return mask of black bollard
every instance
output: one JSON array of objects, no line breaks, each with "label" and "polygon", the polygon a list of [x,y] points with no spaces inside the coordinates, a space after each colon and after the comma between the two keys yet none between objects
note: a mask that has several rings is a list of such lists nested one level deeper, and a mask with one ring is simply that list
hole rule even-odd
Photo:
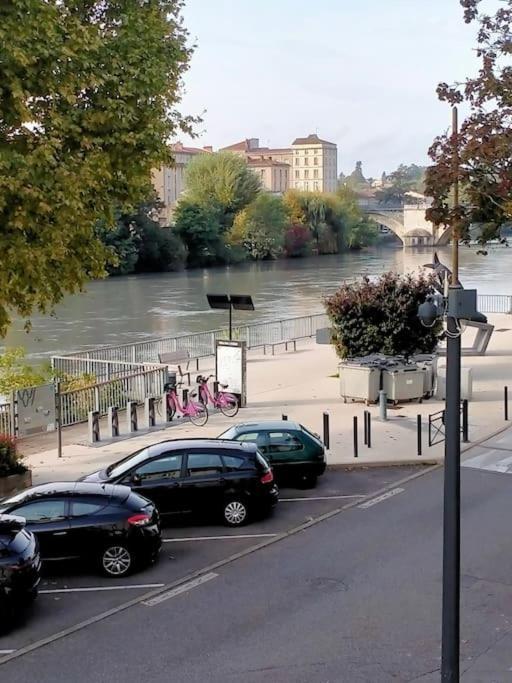
[{"label": "black bollard", "polygon": [[508,386],[504,386],[504,413],[505,421],[509,421],[509,413],[508,392]]},{"label": "black bollard", "polygon": [[368,411],[365,410],[363,414],[364,432],[364,445],[368,445],[368,421],[367,419],[368,415]]},{"label": "black bollard", "polygon": [[357,416],[353,416],[353,436],[354,454],[354,458],[358,458],[358,420]]},{"label": "black bollard", "polygon": [[288,416],[284,414],[283,413],[281,417],[282,421],[286,421],[288,420]]},{"label": "black bollard", "polygon": [[469,442],[469,431],[468,408],[468,400],[464,398],[462,405],[462,439],[464,443]]},{"label": "black bollard", "polygon": [[330,445],[329,421],[329,414],[325,412],[323,414],[323,438],[324,444],[326,449],[329,449]]},{"label": "black bollard", "polygon": [[370,411],[367,411],[367,447],[371,449],[371,415]]},{"label": "black bollard", "polygon": [[422,417],[419,413],[417,416],[417,454],[418,456],[422,456]]}]

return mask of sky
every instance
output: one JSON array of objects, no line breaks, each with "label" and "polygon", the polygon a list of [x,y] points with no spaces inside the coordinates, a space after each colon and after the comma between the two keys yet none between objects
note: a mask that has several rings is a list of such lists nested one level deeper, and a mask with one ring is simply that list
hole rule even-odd
[{"label": "sky", "polygon": [[[184,81],[184,93],[180,110],[186,114],[202,115],[203,121],[195,130],[201,135],[192,143],[197,146],[212,145],[216,149],[250,137],[260,138],[260,145],[286,147],[296,138],[317,132],[320,137],[338,144],[338,169],[348,174],[361,159],[365,176],[380,177],[382,171],[391,172],[401,163],[428,163],[427,150],[434,137],[449,127],[451,119],[448,105],[437,100],[435,89],[439,81],[456,82],[475,72],[477,64],[474,52],[476,28],[464,24],[459,0],[276,0],[186,0],[184,20],[196,49]],[[191,140],[181,135],[182,142],[190,144]]]}]

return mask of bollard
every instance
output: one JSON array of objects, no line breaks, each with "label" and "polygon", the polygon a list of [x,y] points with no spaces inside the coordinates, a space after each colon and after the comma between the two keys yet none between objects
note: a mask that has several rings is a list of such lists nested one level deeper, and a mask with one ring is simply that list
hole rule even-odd
[{"label": "bollard", "polygon": [[56,381],[56,393],[55,397],[56,411],[57,440],[57,445],[58,457],[61,458],[62,456],[62,412],[61,389],[61,385],[60,381]]},{"label": "bollard", "polygon": [[504,413],[505,421],[509,421],[509,414],[508,393],[508,386],[504,386]]},{"label": "bollard", "polygon": [[128,432],[131,433],[138,431],[137,403],[130,400],[127,404],[126,408],[127,424]]},{"label": "bollard", "polygon": [[288,420],[288,416],[284,414],[283,413],[281,417],[282,421],[286,421]]},{"label": "bollard", "polygon": [[364,445],[368,445],[368,423],[367,421],[368,411],[365,410],[363,415],[364,425]]},{"label": "bollard", "polygon": [[119,423],[118,406],[109,406],[107,414],[107,420],[110,438],[119,437]]},{"label": "bollard", "polygon": [[387,421],[387,395],[385,391],[381,390],[379,392],[379,403],[380,419],[384,421]]},{"label": "bollard", "polygon": [[161,401],[161,412],[164,418],[164,422],[171,422],[173,417],[171,409],[169,403],[169,398],[170,392],[166,392],[162,394],[160,401]]},{"label": "bollard", "polygon": [[154,427],[156,423],[155,412],[155,399],[152,397],[146,397],[144,404],[145,426],[148,428]]},{"label": "bollard", "polygon": [[417,414],[417,454],[418,456],[422,456],[422,418],[421,414]]},{"label": "bollard", "polygon": [[464,398],[462,405],[462,441],[465,443],[469,442],[469,432],[468,409],[468,400]]},{"label": "bollard", "polygon": [[367,411],[367,447],[371,449],[371,415],[370,411]]},{"label": "bollard", "polygon": [[353,416],[353,440],[354,454],[354,458],[358,458],[358,420],[357,416]]},{"label": "bollard", "polygon": [[329,421],[329,415],[326,411],[323,414],[323,441],[326,449],[328,450],[330,448],[330,444]]},{"label": "bollard", "polygon": [[219,383],[216,379],[213,383],[213,394],[215,398],[219,392]]},{"label": "bollard", "polygon": [[99,415],[99,411],[89,411],[88,416],[88,435],[90,443],[96,443],[100,441],[100,432]]},{"label": "bollard", "polygon": [[187,389],[183,389],[182,392],[182,405],[185,406],[188,404],[188,398],[189,390]]}]

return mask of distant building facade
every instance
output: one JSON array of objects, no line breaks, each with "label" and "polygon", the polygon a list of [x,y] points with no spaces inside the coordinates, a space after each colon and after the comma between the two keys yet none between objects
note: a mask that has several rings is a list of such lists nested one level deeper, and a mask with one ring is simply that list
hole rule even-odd
[{"label": "distant building facade", "polygon": [[283,194],[289,187],[289,181],[290,165],[286,163],[269,158],[260,157],[256,158],[250,157],[247,160],[248,167],[260,178],[262,186],[269,192],[276,194]]},{"label": "distant building facade", "polygon": [[174,159],[174,164],[171,166],[164,166],[158,169],[154,169],[152,173],[152,181],[159,199],[163,206],[160,215],[160,222],[163,226],[169,224],[176,205],[179,198],[186,189],[185,170],[187,166],[193,158],[199,154],[210,153],[213,151],[212,147],[194,148],[185,146],[180,142],[171,145],[171,149]]}]

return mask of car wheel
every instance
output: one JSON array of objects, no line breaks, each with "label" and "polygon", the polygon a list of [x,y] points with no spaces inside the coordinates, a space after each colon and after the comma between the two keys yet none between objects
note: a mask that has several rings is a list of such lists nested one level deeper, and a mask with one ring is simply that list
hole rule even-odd
[{"label": "car wheel", "polygon": [[99,558],[100,569],[104,575],[114,578],[118,578],[126,576],[131,570],[133,563],[133,557],[131,551],[124,545],[120,543],[112,543],[104,548],[101,552]]},{"label": "car wheel", "polygon": [[248,518],[248,508],[246,502],[239,498],[233,498],[226,501],[223,508],[223,517],[226,524],[233,527],[240,526],[247,522]]},{"label": "car wheel", "polygon": [[308,489],[315,488],[317,484],[317,475],[311,474],[307,474],[309,475],[303,475],[301,478],[301,483],[302,487]]}]

